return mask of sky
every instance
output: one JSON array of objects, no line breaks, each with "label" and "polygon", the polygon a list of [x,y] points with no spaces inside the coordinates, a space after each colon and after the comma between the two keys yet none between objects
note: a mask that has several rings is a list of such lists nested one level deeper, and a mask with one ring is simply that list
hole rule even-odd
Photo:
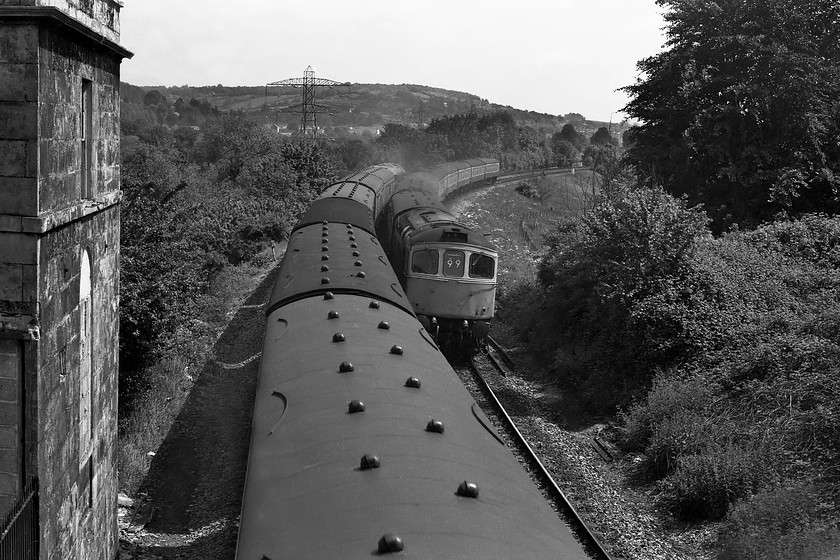
[{"label": "sky", "polygon": [[260,85],[301,75],[310,64],[318,77],[353,83],[416,84],[470,93],[500,105],[558,115],[577,112],[592,120],[619,122],[627,116],[620,112],[628,99],[618,88],[635,83],[638,73],[635,63],[664,49],[662,12],[653,0],[241,0],[123,0],[120,43],[135,55],[122,63],[122,81],[141,86]]}]

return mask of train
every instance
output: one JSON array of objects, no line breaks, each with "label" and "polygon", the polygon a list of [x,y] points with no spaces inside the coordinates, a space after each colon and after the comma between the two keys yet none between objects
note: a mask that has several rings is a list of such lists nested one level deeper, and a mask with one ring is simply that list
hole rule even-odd
[{"label": "train", "polygon": [[499,173],[499,162],[492,159],[474,159],[441,165],[428,172],[416,173],[390,184],[378,194],[374,212],[377,234],[420,321],[443,347],[447,354],[472,353],[484,345],[495,310],[498,254],[494,246],[480,233],[460,222],[441,202],[465,187],[494,181]]},{"label": "train", "polygon": [[293,229],[266,312],[266,328],[255,397],[251,439],[236,551],[237,560],[359,559],[379,556],[415,559],[588,558],[567,525],[554,512],[465,389],[428,330],[420,322],[374,230],[376,194],[397,184],[403,176],[398,166],[383,163],[336,182],[317,199]]}]

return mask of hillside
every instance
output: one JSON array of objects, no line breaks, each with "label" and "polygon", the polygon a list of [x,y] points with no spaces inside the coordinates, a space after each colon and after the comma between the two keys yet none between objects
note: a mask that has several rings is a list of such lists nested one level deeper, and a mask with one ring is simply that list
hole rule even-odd
[{"label": "hillside", "polygon": [[[570,123],[585,136],[590,136],[598,129],[611,123],[587,120],[581,114],[552,115],[495,104],[472,94],[419,85],[352,84],[348,87],[318,88],[316,103],[328,107],[330,112],[318,115],[318,123],[328,135],[342,136],[367,130],[374,132],[389,122],[416,126],[447,115],[502,110],[509,112],[519,126],[528,126],[547,136],[561,130],[564,125]],[[123,83],[121,93],[123,102],[140,106],[149,105],[149,96],[157,100],[164,99],[174,107],[181,98],[181,106],[203,107],[224,112],[240,112],[250,116],[256,116],[281,127],[289,124],[292,130],[298,126],[300,115],[282,110],[301,103],[301,89],[258,86],[139,86]],[[627,129],[627,125],[612,123],[612,129],[617,135]]]}]

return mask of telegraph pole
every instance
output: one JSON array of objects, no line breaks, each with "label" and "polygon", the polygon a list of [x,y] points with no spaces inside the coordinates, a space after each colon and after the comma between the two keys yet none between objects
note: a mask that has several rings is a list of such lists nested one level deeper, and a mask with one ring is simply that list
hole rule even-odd
[{"label": "telegraph pole", "polygon": [[272,86],[293,87],[302,89],[302,100],[301,104],[282,108],[281,111],[290,112],[302,115],[300,129],[305,136],[310,130],[313,136],[317,136],[317,123],[316,114],[321,113],[330,113],[329,107],[315,103],[315,96],[316,88],[321,87],[346,86],[349,91],[350,82],[340,82],[323,78],[315,78],[314,71],[310,65],[306,69],[302,78],[290,78],[270,83],[265,87]]}]

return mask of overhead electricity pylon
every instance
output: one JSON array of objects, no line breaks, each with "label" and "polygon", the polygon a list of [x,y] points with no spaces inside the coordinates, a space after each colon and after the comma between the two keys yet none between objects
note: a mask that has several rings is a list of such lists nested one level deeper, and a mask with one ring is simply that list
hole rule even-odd
[{"label": "overhead electricity pylon", "polygon": [[317,136],[317,121],[316,114],[321,113],[330,113],[329,107],[322,105],[316,104],[315,99],[316,88],[323,87],[346,86],[349,91],[350,82],[340,82],[323,78],[315,78],[315,73],[311,66],[307,66],[302,78],[290,78],[270,83],[265,86],[280,86],[302,88],[302,103],[280,109],[282,111],[290,112],[302,115],[300,131],[306,136],[311,130],[313,136]]}]

